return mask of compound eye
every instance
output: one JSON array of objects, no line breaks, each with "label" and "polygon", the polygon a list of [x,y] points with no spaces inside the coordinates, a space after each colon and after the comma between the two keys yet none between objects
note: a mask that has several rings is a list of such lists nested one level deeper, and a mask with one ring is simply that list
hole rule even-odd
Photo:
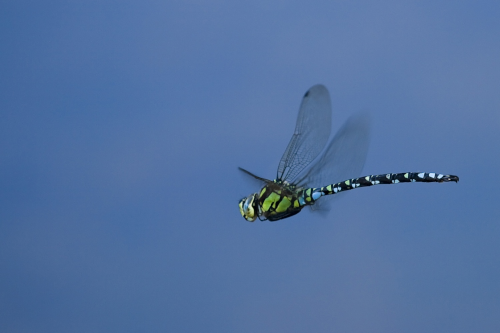
[{"label": "compound eye", "polygon": [[245,205],[246,208],[245,209],[246,219],[249,221],[253,222],[256,218],[255,212],[254,209],[254,205],[255,195],[253,195],[248,198],[247,199]]},{"label": "compound eye", "polygon": [[244,208],[246,212],[251,212],[253,215],[253,208],[254,210],[253,204],[255,199],[255,195],[252,195],[248,197],[245,203]]},{"label": "compound eye", "polygon": [[240,199],[239,206],[240,212],[243,217],[245,217],[245,211],[243,206],[246,201],[246,198],[245,198],[241,200]]},{"label": "compound eye", "polygon": [[257,218],[256,211],[255,212],[256,207],[254,207],[255,201],[257,194],[254,194],[242,199],[239,203],[240,212],[243,217],[248,221],[250,222],[254,222]]}]

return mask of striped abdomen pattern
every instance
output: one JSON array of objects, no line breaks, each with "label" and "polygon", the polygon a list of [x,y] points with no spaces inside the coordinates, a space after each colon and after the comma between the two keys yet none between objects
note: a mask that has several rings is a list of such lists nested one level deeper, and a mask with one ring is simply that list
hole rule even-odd
[{"label": "striped abdomen pattern", "polygon": [[366,176],[352,179],[345,180],[345,181],[319,188],[309,188],[303,190],[299,198],[300,206],[311,204],[322,196],[333,194],[361,187],[366,187],[381,184],[390,184],[412,182],[449,182],[451,181],[458,182],[458,176],[433,173],[415,172],[409,172],[405,173],[392,173],[377,175]]}]

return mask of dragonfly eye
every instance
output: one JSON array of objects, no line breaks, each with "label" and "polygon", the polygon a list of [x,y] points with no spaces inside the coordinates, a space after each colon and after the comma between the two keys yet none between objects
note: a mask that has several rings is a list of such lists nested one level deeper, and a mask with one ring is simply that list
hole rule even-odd
[{"label": "dragonfly eye", "polygon": [[252,222],[256,220],[257,217],[255,213],[256,209],[255,208],[256,200],[255,202],[256,193],[255,193],[246,198],[244,198],[240,201],[239,206],[241,215],[248,221]]}]

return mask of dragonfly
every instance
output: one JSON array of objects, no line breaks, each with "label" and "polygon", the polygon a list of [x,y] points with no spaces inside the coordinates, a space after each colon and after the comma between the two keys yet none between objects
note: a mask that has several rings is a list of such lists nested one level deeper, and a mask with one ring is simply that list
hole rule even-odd
[{"label": "dragonfly", "polygon": [[[306,206],[319,211],[328,211],[330,198],[335,194],[342,193],[349,190],[376,185],[416,182],[458,182],[460,177],[432,172],[409,172],[372,175],[357,177],[361,172],[367,155],[369,136],[369,118],[364,114],[352,115],[329,142],[332,115],[330,95],[325,86],[319,84],[310,88],[303,97],[297,119],[294,133],[279,163],[275,181],[257,176],[242,168],[238,169],[262,183],[260,191],[239,200],[240,213],[248,222],[254,222],[257,218],[262,221],[276,221],[296,215]],[[336,180],[342,180],[336,183],[330,183]]]}]

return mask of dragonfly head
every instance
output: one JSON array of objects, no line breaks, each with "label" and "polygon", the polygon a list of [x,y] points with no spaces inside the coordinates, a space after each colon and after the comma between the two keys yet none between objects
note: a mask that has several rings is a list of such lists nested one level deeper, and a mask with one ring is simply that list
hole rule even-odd
[{"label": "dragonfly head", "polygon": [[249,222],[253,222],[257,219],[258,215],[258,206],[257,193],[255,193],[251,195],[240,200],[239,205],[241,215]]}]

